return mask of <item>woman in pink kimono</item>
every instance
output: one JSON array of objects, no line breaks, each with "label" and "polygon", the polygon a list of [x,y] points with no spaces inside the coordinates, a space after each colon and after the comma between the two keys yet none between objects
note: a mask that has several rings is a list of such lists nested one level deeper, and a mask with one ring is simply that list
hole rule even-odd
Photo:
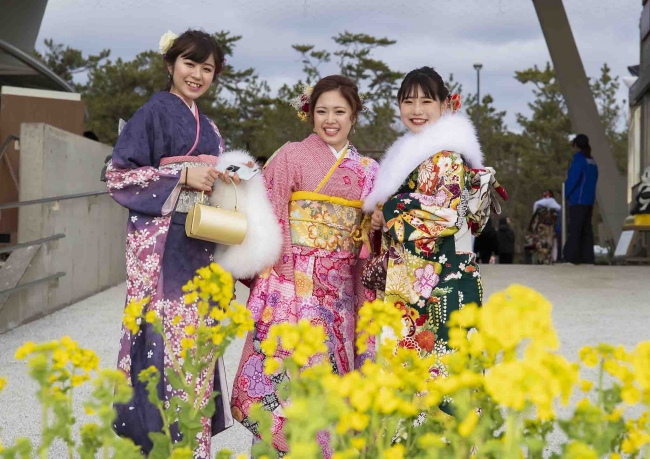
[{"label": "woman in pink kimono", "polygon": [[[287,143],[270,159],[265,168],[265,177],[269,195],[283,231],[283,247],[281,257],[273,267],[254,280],[248,304],[256,323],[254,331],[248,335],[234,384],[231,404],[233,416],[259,438],[257,424],[249,418],[251,406],[257,402],[273,414],[273,444],[282,458],[287,452],[288,446],[282,431],[285,421],[282,410],[283,402],[276,390],[287,378],[287,374],[276,374],[271,378],[264,373],[265,356],[259,349],[273,324],[309,319],[314,326],[322,324],[327,334],[328,358],[335,373],[343,374],[359,367],[368,355],[357,355],[355,349],[355,327],[358,308],[366,301],[374,299],[374,293],[364,289],[360,282],[361,263],[358,258],[363,248],[362,201],[372,188],[378,165],[374,160],[361,156],[347,140],[363,107],[356,84],[346,77],[335,75],[320,80],[302,106],[303,112],[307,112],[316,132],[300,142]],[[324,432],[319,440],[327,457],[329,440]]]}]

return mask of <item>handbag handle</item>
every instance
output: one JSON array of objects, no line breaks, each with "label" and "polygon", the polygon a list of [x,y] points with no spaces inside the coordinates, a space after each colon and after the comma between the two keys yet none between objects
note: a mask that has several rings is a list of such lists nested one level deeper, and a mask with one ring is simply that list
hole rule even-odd
[{"label": "handbag handle", "polygon": [[[233,180],[230,181],[235,191],[235,204],[234,211],[238,211],[238,193],[237,188]],[[203,202],[204,196],[204,191],[201,191],[200,202]],[[215,207],[219,207],[218,205]]]}]

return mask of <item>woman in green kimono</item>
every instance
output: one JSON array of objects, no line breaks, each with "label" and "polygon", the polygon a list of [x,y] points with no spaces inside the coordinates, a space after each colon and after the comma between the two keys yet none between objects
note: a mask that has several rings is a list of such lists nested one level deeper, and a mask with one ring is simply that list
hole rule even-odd
[{"label": "woman in green kimono", "polygon": [[[483,292],[479,270],[472,248],[471,235],[480,233],[489,218],[492,188],[506,196],[494,178],[494,170],[483,166],[483,157],[472,122],[463,115],[455,113],[460,106],[460,96],[450,94],[439,74],[429,67],[423,67],[407,74],[398,92],[400,119],[409,131],[388,150],[381,162],[374,188],[364,202],[364,211],[373,212],[373,228],[385,230],[384,255],[387,259],[386,272],[385,299],[403,311],[402,336],[392,337],[398,340],[398,346],[417,350],[421,357],[449,354],[447,322],[451,313],[470,303],[481,304]],[[431,372],[434,377],[447,375],[446,370],[439,358]]]}]

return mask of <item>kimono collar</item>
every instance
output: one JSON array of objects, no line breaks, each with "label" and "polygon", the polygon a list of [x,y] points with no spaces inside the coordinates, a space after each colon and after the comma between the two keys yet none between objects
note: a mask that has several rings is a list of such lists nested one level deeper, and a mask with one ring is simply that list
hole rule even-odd
[{"label": "kimono collar", "polygon": [[191,106],[187,104],[187,102],[178,94],[170,91],[170,94],[172,94],[176,96],[189,108],[193,115],[196,115],[196,105],[195,101],[192,101],[192,105]]},{"label": "kimono collar", "polygon": [[408,133],[396,141],[387,151],[380,162],[379,172],[376,177],[374,188],[365,200],[364,207],[365,212],[372,212],[378,204],[382,204],[399,189],[411,172],[427,159],[442,151],[451,151],[461,155],[465,163],[472,168],[483,168],[483,154],[477,139],[475,128],[471,122],[464,114],[445,114],[435,123],[426,127],[420,134]]},{"label": "kimono collar", "polygon": [[340,151],[338,151],[332,146],[328,144],[329,147],[331,152],[332,152],[337,159],[339,159],[342,154],[348,149],[349,145],[349,140]]}]

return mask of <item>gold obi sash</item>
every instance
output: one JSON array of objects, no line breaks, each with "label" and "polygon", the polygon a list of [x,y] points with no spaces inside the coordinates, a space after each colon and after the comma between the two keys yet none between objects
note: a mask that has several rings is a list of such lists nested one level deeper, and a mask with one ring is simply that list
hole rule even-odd
[{"label": "gold obi sash", "polygon": [[292,194],[291,200],[289,204],[289,217],[292,245],[321,249],[332,252],[345,251],[354,253],[358,255],[363,242],[367,240],[366,220],[369,224],[369,219],[364,220],[362,210],[362,201],[353,201],[314,192],[299,191]]}]

